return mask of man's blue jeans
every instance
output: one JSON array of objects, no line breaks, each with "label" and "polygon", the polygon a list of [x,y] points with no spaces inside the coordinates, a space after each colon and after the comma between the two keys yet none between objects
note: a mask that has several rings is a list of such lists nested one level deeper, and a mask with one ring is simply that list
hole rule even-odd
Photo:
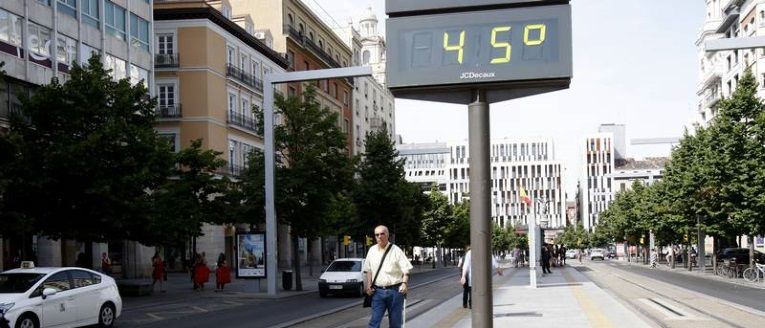
[{"label": "man's blue jeans", "polygon": [[372,298],[372,313],[368,328],[379,328],[381,322],[386,310],[388,311],[390,328],[400,328],[402,325],[402,321],[404,297],[405,295],[399,292],[397,288],[392,289],[376,289]]}]

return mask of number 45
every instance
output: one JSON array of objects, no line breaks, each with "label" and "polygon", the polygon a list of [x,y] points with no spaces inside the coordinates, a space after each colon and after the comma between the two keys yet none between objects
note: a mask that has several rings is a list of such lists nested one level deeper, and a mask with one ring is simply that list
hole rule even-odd
[{"label": "number 45", "polygon": [[[500,26],[492,28],[491,37],[491,45],[495,48],[504,48],[505,50],[504,56],[495,58],[490,61],[491,64],[500,64],[510,62],[512,53],[512,46],[509,42],[497,41],[497,37],[498,33],[511,32],[511,26]],[[533,24],[524,26],[524,44],[527,46],[534,46],[543,44],[546,36],[546,25],[542,24]],[[443,44],[444,51],[457,51],[457,60],[461,65],[463,61],[465,37],[465,31],[461,30],[459,36],[459,42],[455,45],[449,45],[449,33],[444,31]],[[539,35],[537,39],[530,39],[530,32],[534,30],[539,30]]]}]

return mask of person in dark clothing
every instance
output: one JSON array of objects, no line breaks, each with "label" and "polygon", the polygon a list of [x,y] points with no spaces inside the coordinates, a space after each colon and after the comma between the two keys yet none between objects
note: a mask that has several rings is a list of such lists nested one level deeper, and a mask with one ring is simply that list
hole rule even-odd
[{"label": "person in dark clothing", "polygon": [[562,245],[561,244],[559,256],[560,254],[560,260],[561,266],[564,266],[566,261],[566,254],[567,250],[565,246]]},{"label": "person in dark clothing", "polygon": [[541,253],[541,257],[543,273],[551,273],[550,268],[550,263],[551,255],[549,250],[546,244],[542,246]]}]

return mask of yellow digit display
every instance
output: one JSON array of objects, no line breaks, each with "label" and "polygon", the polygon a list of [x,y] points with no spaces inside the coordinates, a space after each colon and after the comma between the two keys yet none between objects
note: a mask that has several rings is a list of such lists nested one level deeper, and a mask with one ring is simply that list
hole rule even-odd
[{"label": "yellow digit display", "polygon": [[465,32],[466,31],[462,30],[459,37],[459,41],[458,45],[449,45],[449,36],[448,32],[444,32],[443,42],[443,46],[444,50],[449,51],[457,51],[457,59],[458,63],[462,64],[463,58],[463,54],[464,50],[463,49],[465,38]]},{"label": "yellow digit display", "polygon": [[[530,46],[538,45],[542,44],[545,40],[546,32],[546,24],[534,24],[525,26],[524,33],[524,44]],[[529,35],[531,30],[539,30],[540,36],[539,34],[539,39],[535,40],[529,40]]]},{"label": "yellow digit display", "polygon": [[490,63],[493,64],[498,64],[507,63],[511,60],[512,45],[508,42],[497,42],[496,37],[499,32],[507,32],[511,30],[511,26],[504,26],[500,27],[493,27],[491,34],[491,43],[494,48],[505,48],[505,54],[503,57],[493,58]]}]

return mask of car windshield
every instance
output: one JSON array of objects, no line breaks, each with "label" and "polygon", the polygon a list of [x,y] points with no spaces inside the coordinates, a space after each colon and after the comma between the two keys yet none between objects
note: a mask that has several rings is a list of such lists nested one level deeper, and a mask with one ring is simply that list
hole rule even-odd
[{"label": "car windshield", "polygon": [[331,264],[327,270],[329,272],[356,272],[361,271],[361,261],[336,261]]},{"label": "car windshield", "polygon": [[0,293],[23,293],[30,289],[30,288],[44,276],[44,274],[26,273],[7,273],[5,274],[0,274]]}]

